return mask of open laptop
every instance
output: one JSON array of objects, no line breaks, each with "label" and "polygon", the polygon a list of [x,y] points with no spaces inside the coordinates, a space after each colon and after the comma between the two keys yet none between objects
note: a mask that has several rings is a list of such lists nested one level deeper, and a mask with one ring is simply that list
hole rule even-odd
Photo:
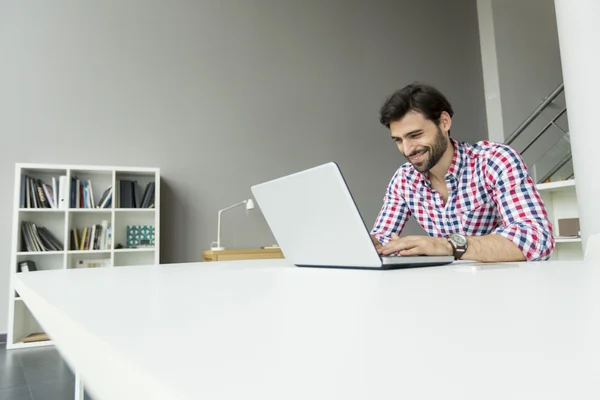
[{"label": "open laptop", "polygon": [[450,264],[454,260],[454,256],[380,256],[377,252],[337,163],[331,162],[273,180],[252,186],[252,192],[272,232],[287,260],[300,267],[356,268],[371,269],[392,269]]}]

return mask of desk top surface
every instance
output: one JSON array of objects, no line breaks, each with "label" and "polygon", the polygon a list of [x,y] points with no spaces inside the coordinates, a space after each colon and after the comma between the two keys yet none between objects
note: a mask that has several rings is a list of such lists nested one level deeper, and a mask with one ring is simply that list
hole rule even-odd
[{"label": "desk top surface", "polygon": [[460,264],[437,267],[383,271],[297,268],[283,260],[244,261],[38,272],[19,275],[15,287],[55,342],[59,350],[99,400],[133,398],[156,399],[338,399],[533,399],[600,398],[600,388],[596,383],[600,370],[600,266],[582,262],[512,263],[494,265]]}]

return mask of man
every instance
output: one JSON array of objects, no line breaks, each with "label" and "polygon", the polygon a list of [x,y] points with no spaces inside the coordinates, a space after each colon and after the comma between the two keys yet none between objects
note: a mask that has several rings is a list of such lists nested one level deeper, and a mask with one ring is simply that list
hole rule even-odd
[{"label": "man", "polygon": [[[453,110],[445,96],[433,87],[421,84],[412,84],[394,93],[380,109],[380,122],[389,129],[393,140],[408,161],[398,169],[387,186],[382,207],[371,232],[372,238],[381,255],[454,255],[456,259],[484,261],[500,261],[545,260],[549,258],[555,245],[551,224],[539,194],[520,155],[507,145],[482,141],[473,145],[450,138]],[[411,236],[399,237],[410,215],[414,216],[429,236]]]}]

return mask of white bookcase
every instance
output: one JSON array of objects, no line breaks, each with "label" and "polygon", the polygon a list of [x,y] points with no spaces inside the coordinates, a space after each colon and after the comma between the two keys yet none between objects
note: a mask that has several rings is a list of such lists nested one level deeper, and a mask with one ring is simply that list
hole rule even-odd
[{"label": "white bookcase", "polygon": [[[106,267],[112,267],[159,264],[160,236],[160,170],[156,168],[145,168],[78,165],[26,164],[16,164],[15,176],[11,256],[10,265],[9,312],[7,349],[42,346],[52,344],[51,339],[26,343],[22,340],[33,333],[43,332],[42,328],[14,289],[14,279],[17,273],[37,273],[35,272],[18,272],[18,264],[25,261],[34,261],[37,271],[79,268],[86,268],[86,263],[96,260]],[[65,193],[63,208],[22,208],[22,189],[26,176],[37,179],[52,186],[52,177],[58,183],[63,175],[68,187]],[[63,246],[62,251],[27,251],[26,243],[22,232],[23,221],[28,221],[49,231]],[[84,228],[100,224],[109,224],[110,235],[103,232],[104,239],[102,249],[90,250],[72,249],[72,241],[71,230],[77,229],[80,237]],[[149,183],[154,182],[154,200],[148,203],[146,208],[124,208],[118,200],[121,196],[121,182],[136,182],[139,188],[138,198],[142,197]],[[71,179],[79,178],[80,182],[91,181],[91,192],[95,203],[94,207],[84,208],[71,207]],[[154,226],[154,243],[146,243],[138,247],[128,247],[127,226]],[[107,208],[96,208],[104,192],[111,187],[113,188],[112,199]]]},{"label": "white bookcase", "polygon": [[551,222],[553,225],[556,245],[551,259],[560,260],[579,260],[583,259],[582,242],[581,238],[561,238],[558,223],[558,219],[569,218],[579,218],[575,183],[574,179],[569,180],[539,184],[538,183],[537,188],[543,200]]}]

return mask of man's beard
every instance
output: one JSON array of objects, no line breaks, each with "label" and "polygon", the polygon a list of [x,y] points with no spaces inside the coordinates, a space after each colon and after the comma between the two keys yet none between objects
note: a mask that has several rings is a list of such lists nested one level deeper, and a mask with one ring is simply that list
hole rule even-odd
[{"label": "man's beard", "polygon": [[[410,154],[405,156],[418,172],[425,173],[435,166],[442,157],[448,146],[448,142],[439,127],[437,127],[437,134],[433,144],[429,146],[417,149]],[[411,162],[409,157],[411,157],[420,153],[425,150],[426,152],[425,159],[415,163]]]}]

